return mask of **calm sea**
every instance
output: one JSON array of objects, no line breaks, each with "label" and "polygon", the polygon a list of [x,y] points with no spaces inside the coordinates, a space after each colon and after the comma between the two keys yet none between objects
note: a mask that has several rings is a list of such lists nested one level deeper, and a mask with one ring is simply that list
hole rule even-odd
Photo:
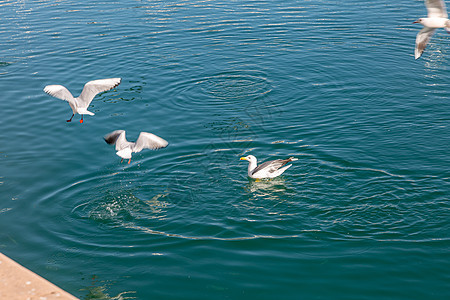
[{"label": "calm sea", "polygon": [[[0,251],[81,299],[450,299],[450,162],[449,35],[438,29],[420,60],[414,61],[414,39],[421,26],[411,22],[427,14],[423,1],[246,0],[62,1],[0,1],[0,158]],[[99,94],[90,105],[96,116],[85,116],[84,123],[64,121],[72,114],[67,103],[43,93],[44,85],[63,84],[77,97],[86,81],[119,76],[123,82],[113,90]],[[102,137],[116,129],[125,129],[130,140],[135,140],[141,130],[157,134],[171,143],[166,149],[136,153],[131,164],[123,163]],[[238,159],[251,153],[262,161],[294,156],[300,159],[278,179],[257,182],[246,178],[247,162]]]}]

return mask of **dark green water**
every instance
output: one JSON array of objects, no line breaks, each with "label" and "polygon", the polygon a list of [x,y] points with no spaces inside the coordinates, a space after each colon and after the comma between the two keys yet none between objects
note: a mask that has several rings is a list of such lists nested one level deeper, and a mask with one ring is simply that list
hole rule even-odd
[{"label": "dark green water", "polygon": [[[6,1],[0,2],[1,165],[0,172],[0,251],[80,298],[85,299],[301,299],[446,299],[450,297],[449,151],[450,137],[449,76],[450,42],[444,30],[437,31],[420,61],[414,61],[414,40],[420,27],[410,23],[427,13],[422,1],[217,1]],[[121,76],[122,82],[116,89],[97,95],[89,109],[97,115],[85,117],[84,124],[64,122],[72,114],[67,103],[46,95],[42,90],[47,84],[63,84],[77,96],[87,80]],[[167,149],[136,153],[130,165],[124,164],[102,137],[112,130],[126,129],[128,138],[135,140],[141,130],[151,132],[170,141]],[[275,180],[256,182],[246,178],[247,163],[238,158],[249,153],[263,160],[294,156],[300,159],[284,174]]]}]

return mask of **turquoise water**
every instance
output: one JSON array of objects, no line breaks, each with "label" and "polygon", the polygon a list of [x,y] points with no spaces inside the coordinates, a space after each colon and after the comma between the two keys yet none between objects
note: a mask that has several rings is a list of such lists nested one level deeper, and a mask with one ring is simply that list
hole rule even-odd
[{"label": "turquoise water", "polygon": [[[82,299],[445,299],[450,297],[449,183],[450,179],[449,35],[438,29],[421,59],[414,61],[414,40],[420,26],[411,22],[427,14],[422,1],[290,1],[204,1],[126,1],[4,1],[0,3],[1,164],[0,251]],[[77,97],[86,81],[119,76],[123,82],[113,90],[97,95],[90,108],[96,115],[66,123],[72,112],[67,104],[41,91],[48,84],[64,84]],[[151,132],[169,141],[169,148],[135,154],[130,165],[123,163],[102,137],[115,129],[126,129],[129,140],[135,140],[141,130]],[[246,178],[247,162],[238,159],[247,153],[257,156],[261,161],[292,156],[299,158],[282,176],[274,180],[256,182]]]}]

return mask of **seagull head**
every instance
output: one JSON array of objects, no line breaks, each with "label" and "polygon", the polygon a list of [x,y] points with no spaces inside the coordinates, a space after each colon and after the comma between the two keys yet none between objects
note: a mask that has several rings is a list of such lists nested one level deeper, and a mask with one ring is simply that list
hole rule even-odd
[{"label": "seagull head", "polygon": [[418,23],[422,24],[423,20],[422,18],[419,19],[413,22],[413,24]]},{"label": "seagull head", "polygon": [[249,155],[245,157],[241,157],[240,160],[246,160],[250,162],[254,161],[255,163],[256,161],[256,157],[252,155]]}]

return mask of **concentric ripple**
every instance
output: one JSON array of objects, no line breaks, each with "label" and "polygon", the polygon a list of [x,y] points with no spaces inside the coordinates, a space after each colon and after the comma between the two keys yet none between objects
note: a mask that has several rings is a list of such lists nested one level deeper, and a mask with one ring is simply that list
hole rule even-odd
[{"label": "concentric ripple", "polygon": [[[88,251],[93,247],[104,247],[104,255],[108,255],[117,248],[140,245],[145,237],[156,236],[186,240],[229,241],[260,239],[319,239],[325,242],[350,243],[360,241],[406,240],[421,233],[417,229],[427,217],[418,210],[422,205],[412,201],[414,213],[398,200],[409,194],[414,198],[417,192],[410,192],[416,180],[388,172],[355,165],[317,151],[313,148],[305,149],[310,154],[300,157],[284,175],[273,180],[253,181],[246,178],[246,164],[239,161],[242,141],[229,142],[226,149],[222,142],[200,145],[200,151],[193,154],[189,145],[181,145],[176,149],[176,155],[160,151],[157,157],[137,158],[134,166],[107,167],[103,171],[91,174],[70,184],[50,193],[36,204],[41,218],[47,219],[46,226],[39,231],[46,231],[45,238],[64,241],[69,245],[76,245],[79,252]],[[333,252],[334,256],[343,256],[366,251],[369,246],[365,246],[339,253]],[[316,253],[304,248],[304,255],[315,256],[330,256],[328,251]],[[284,147],[296,149],[298,143],[285,143]],[[166,162],[162,165],[155,167],[156,160]],[[255,149],[266,147],[254,142]],[[43,209],[51,204],[53,209]],[[118,246],[117,237],[123,241]],[[127,170],[113,170],[123,167]],[[357,178],[367,178],[363,182]],[[63,212],[63,216],[53,215]]]},{"label": "concentric ripple", "polygon": [[[423,1],[310,1],[226,0],[140,1],[40,1],[6,1],[0,12],[2,99],[1,186],[3,198],[0,205],[0,250],[81,299],[97,295],[101,298],[127,298],[123,291],[134,291],[137,299],[276,299],[321,298],[325,299],[368,298],[428,299],[431,291],[445,300],[448,296],[449,188],[448,46],[444,30],[437,31],[420,61],[414,59],[414,39],[420,27],[412,25],[410,17],[426,12]],[[42,92],[44,85],[63,84],[77,96],[87,80],[120,76],[123,82],[115,89],[96,96],[91,104],[96,115],[85,119],[84,123],[66,121],[69,105]],[[144,130],[168,139],[169,148],[133,154],[132,164],[122,163],[101,137],[115,129],[124,129],[131,140]],[[247,162],[238,160],[243,154],[254,154],[260,162],[292,156],[299,158],[282,176],[273,180],[255,181],[247,178]]]},{"label": "concentric ripple", "polygon": [[200,112],[208,111],[212,108],[222,111],[234,111],[243,109],[253,105],[264,106],[269,106],[266,99],[272,90],[271,84],[265,73],[259,71],[247,70],[237,71],[227,72],[181,82],[174,83],[168,87],[167,92],[172,100],[172,104],[178,109],[188,110],[194,110]]}]

